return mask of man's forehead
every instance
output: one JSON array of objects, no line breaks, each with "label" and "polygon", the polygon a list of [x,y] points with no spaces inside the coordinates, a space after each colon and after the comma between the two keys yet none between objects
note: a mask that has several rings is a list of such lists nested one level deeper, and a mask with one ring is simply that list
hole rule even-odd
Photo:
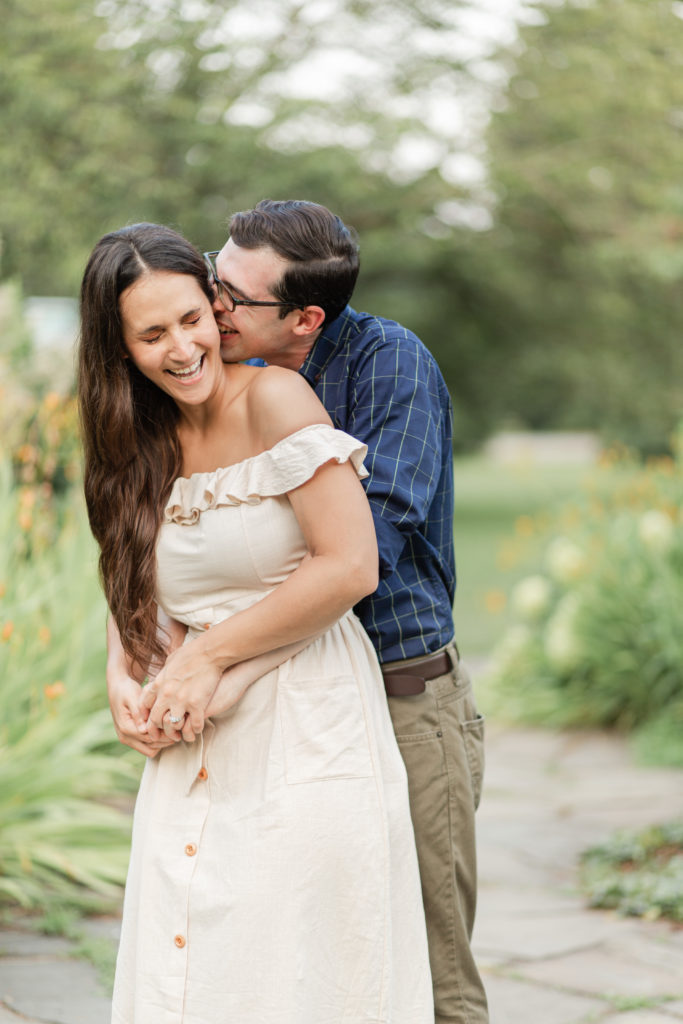
[{"label": "man's forehead", "polygon": [[216,260],[216,266],[220,277],[232,281],[236,286],[238,283],[237,276],[244,277],[262,284],[268,284],[273,283],[279,279],[287,262],[282,258],[269,246],[264,246],[256,248],[247,248],[238,246],[233,240],[229,239],[219,254]]}]

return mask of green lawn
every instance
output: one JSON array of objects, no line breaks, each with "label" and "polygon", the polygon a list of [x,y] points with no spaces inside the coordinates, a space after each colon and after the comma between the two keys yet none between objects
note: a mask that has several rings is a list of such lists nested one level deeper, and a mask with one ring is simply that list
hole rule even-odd
[{"label": "green lawn", "polygon": [[535,570],[539,565],[542,542],[539,533],[539,520],[568,501],[580,490],[582,482],[594,474],[590,467],[570,465],[499,465],[481,455],[455,459],[455,505],[454,528],[457,574],[458,578],[455,608],[456,636],[463,657],[488,654],[503,631],[509,619],[506,599],[515,581]]}]

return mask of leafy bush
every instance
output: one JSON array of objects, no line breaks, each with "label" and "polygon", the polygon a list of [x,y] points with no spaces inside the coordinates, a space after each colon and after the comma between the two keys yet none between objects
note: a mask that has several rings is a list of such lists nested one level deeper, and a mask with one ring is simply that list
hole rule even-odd
[{"label": "leafy bush", "polygon": [[42,486],[42,492],[48,499],[53,492],[62,493],[80,477],[80,448],[77,410],[70,373],[64,369],[71,362],[66,353],[55,351],[35,351],[23,315],[21,292],[15,282],[4,282],[0,287],[0,427],[6,451],[10,456],[17,482],[34,487]]},{"label": "leafy bush", "polygon": [[104,679],[105,607],[97,582],[95,553],[81,499],[74,491],[59,515],[55,513],[46,532],[42,517],[26,507],[26,488],[15,488],[9,464],[0,468],[0,699],[3,709],[0,732],[0,902],[45,909],[57,903],[98,910],[118,902],[126,869],[130,828],[129,795],[136,785],[140,759],[118,745],[107,707]]},{"label": "leafy bush", "polygon": [[618,473],[613,470],[614,454],[605,460],[612,471],[613,486],[607,491],[599,478],[585,488],[574,503],[561,512],[545,546],[541,571],[517,584],[510,599],[517,618],[496,649],[487,685],[491,708],[508,717],[552,725],[611,726],[656,737],[656,743],[645,744],[652,756],[683,764],[683,630],[680,625],[683,602],[683,470],[680,457],[651,460],[644,468],[620,456]]},{"label": "leafy bush", "polygon": [[666,917],[683,923],[683,821],[649,828],[641,832],[619,832],[606,843],[588,850],[582,855],[581,870],[582,884],[588,895],[591,906],[615,909],[625,914],[650,918]]}]

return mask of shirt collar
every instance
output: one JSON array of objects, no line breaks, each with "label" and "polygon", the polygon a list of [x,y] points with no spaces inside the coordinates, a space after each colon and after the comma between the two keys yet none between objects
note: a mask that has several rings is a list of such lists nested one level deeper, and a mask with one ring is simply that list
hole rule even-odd
[{"label": "shirt collar", "polygon": [[347,305],[340,315],[333,321],[327,325],[312,347],[299,371],[311,386],[315,386],[329,361],[346,342],[355,314],[353,309]]}]

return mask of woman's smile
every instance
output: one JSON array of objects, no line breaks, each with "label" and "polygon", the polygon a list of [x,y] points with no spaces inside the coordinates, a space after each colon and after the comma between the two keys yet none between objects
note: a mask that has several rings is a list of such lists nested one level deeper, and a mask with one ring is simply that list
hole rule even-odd
[{"label": "woman's smile", "polygon": [[191,383],[201,378],[205,356],[204,352],[196,361],[183,369],[173,370],[169,368],[165,371],[170,374],[175,378],[185,383]]}]

